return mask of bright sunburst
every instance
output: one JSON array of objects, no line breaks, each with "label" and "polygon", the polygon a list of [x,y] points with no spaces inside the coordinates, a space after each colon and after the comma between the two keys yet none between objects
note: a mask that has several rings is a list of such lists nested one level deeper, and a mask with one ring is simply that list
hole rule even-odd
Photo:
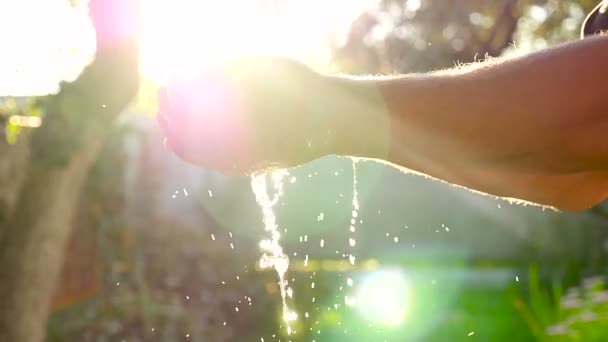
[{"label": "bright sunburst", "polygon": [[343,37],[353,20],[365,10],[370,8],[376,1],[372,0],[248,0],[232,1],[210,0],[145,0],[143,8],[143,30],[140,41],[142,69],[144,75],[160,83],[173,76],[192,73],[212,62],[240,55],[261,53],[285,56],[321,65],[325,64],[329,61],[331,43]]},{"label": "bright sunburst", "polygon": [[[143,76],[157,82],[162,82],[173,76],[192,73],[213,61],[249,53],[276,54],[298,59],[323,68],[330,60],[330,43],[343,39],[351,23],[364,11],[373,7],[379,0],[141,0],[142,10],[142,31],[140,36],[141,64]],[[0,22],[0,40],[10,47],[10,52],[0,55],[0,73],[3,81],[0,85],[0,96],[16,96],[43,95],[57,91],[59,82],[63,80],[73,80],[92,59],[95,47],[95,35],[87,14],[87,0],[78,1],[75,8],[66,0],[0,0],[0,12],[5,16]]]}]

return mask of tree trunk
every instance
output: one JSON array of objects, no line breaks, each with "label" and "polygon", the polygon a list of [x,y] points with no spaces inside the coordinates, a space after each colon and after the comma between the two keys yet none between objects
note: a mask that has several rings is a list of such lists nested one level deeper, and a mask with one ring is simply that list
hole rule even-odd
[{"label": "tree trunk", "polygon": [[12,221],[4,235],[0,252],[0,337],[0,341],[43,341],[49,302],[55,288],[55,282],[62,264],[64,246],[70,232],[72,219],[82,184],[89,168],[100,148],[102,140],[98,139],[85,145],[72,159],[66,167],[49,170],[45,164],[34,160],[25,184],[22,189],[23,194],[17,204]]},{"label": "tree trunk", "polygon": [[0,157],[0,241],[1,241],[4,228],[12,214],[21,186],[23,182],[29,154],[29,128],[20,133],[19,138],[15,145],[10,145],[5,141],[5,137],[0,134]]},{"label": "tree trunk", "polygon": [[49,304],[62,263],[64,247],[70,233],[72,220],[82,185],[94,160],[97,156],[110,125],[136,94],[138,87],[137,47],[134,43],[134,25],[116,25],[114,18],[125,19],[123,23],[136,23],[134,1],[112,0],[91,0],[89,4],[91,9],[90,14],[97,31],[97,52],[94,60],[73,83],[63,84],[59,93],[46,99],[44,105],[45,113],[43,125],[32,132],[27,172],[11,215],[0,238],[0,342],[38,342],[44,340]]}]

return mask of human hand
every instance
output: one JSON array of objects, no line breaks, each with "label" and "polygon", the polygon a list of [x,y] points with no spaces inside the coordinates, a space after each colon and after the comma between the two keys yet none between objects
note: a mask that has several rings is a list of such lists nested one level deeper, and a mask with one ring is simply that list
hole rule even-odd
[{"label": "human hand", "polygon": [[185,161],[199,166],[211,168],[224,173],[247,173],[275,167],[288,167],[302,164],[330,153],[337,124],[328,111],[330,107],[324,100],[323,92],[324,82],[322,76],[303,65],[286,59],[258,57],[241,59],[223,64],[218,68],[211,69],[200,76],[187,80],[178,80],[159,90],[159,110],[157,118],[166,137],[165,146]]}]

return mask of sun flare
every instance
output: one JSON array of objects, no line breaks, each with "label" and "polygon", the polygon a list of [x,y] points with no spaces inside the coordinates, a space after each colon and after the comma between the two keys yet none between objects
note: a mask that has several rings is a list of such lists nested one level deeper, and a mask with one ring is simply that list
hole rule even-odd
[{"label": "sun flare", "polygon": [[373,0],[336,0],[332,1],[312,0],[307,1],[287,0],[253,0],[231,1],[205,0],[145,0],[142,9],[143,20],[140,41],[142,71],[145,77],[162,84],[171,77],[193,74],[211,63],[247,54],[268,54],[288,57],[323,66],[330,62],[331,46],[343,38],[353,20],[377,1]]},{"label": "sun flare", "polygon": [[[355,19],[365,11],[375,8],[378,0],[141,0],[141,29],[139,37],[140,56],[142,76],[154,83],[163,83],[172,77],[192,74],[213,62],[246,54],[269,54],[290,57],[310,64],[320,69],[327,67],[331,61],[331,46],[340,44]],[[60,81],[73,81],[92,59],[95,51],[95,32],[88,17],[87,0],[74,2],[76,6],[65,0],[9,0],[0,2],[0,12],[6,14],[0,25],[0,39],[11,47],[11,53],[0,56],[0,72],[4,81],[0,86],[0,95],[24,96],[43,95],[56,92]],[[29,18],[28,25],[22,25],[24,16]]]}]

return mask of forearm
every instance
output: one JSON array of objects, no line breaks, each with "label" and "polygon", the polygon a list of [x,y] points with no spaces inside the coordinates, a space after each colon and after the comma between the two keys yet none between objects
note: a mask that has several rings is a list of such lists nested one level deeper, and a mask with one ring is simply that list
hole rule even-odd
[{"label": "forearm", "polygon": [[[564,45],[525,56],[506,60],[495,60],[458,69],[427,74],[396,77],[340,80],[341,84],[355,90],[351,107],[375,109],[366,112],[362,110],[357,111],[358,119],[364,120],[355,129],[360,141],[355,141],[349,136],[353,150],[343,153],[386,160],[398,165],[445,179],[442,169],[449,167],[471,167],[510,163],[513,169],[528,171],[549,167],[568,172],[573,172],[583,168],[606,168],[607,150],[600,154],[602,132],[608,132],[608,115],[605,111],[605,81],[608,77],[608,37],[597,37]],[[378,124],[390,141],[382,141],[382,135],[373,133],[371,138],[363,138],[366,127],[371,129]],[[534,151],[552,150],[548,158],[526,158],[521,155]],[[361,143],[369,144],[369,149],[360,149]]]}]

